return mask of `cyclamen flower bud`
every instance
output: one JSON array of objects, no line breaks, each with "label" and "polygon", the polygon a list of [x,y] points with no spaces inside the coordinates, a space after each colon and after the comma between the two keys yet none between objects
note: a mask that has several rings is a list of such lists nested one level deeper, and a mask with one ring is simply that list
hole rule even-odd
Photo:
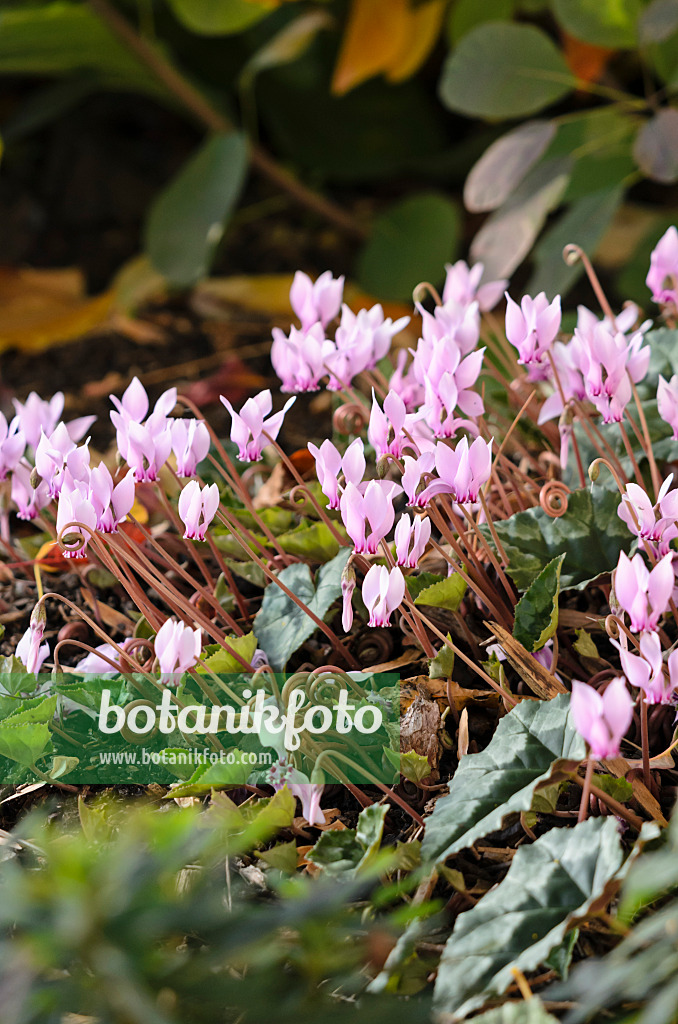
[{"label": "cyclamen flower bud", "polygon": [[185,528],[184,538],[204,541],[207,529],[216,514],[220,499],[218,484],[207,485],[201,488],[197,480],[191,480],[182,490],[178,502],[178,511]]},{"label": "cyclamen flower bud", "polygon": [[43,605],[37,605],[41,613],[36,615],[34,610],[29,627],[20,640],[15,651],[16,657],[25,665],[27,672],[34,674],[38,673],[45,659],[49,656],[50,651],[48,643],[41,644],[45,627],[45,615]]}]

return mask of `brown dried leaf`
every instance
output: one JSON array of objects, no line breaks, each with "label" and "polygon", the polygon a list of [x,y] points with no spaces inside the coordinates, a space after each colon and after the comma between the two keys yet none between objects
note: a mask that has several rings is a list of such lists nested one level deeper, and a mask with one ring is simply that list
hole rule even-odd
[{"label": "brown dried leaf", "polygon": [[17,269],[4,267],[0,269],[0,351],[16,346],[24,351],[36,351],[79,338],[106,323],[113,305],[113,294],[110,290],[94,298],[86,297],[84,277],[78,269],[50,270],[38,270],[30,268]]},{"label": "brown dried leaf", "polygon": [[551,673],[534,658],[510,633],[497,623],[492,622],[488,625],[505,653],[508,661],[523,680],[537,696],[542,699],[549,700],[561,693],[567,692],[567,688]]}]

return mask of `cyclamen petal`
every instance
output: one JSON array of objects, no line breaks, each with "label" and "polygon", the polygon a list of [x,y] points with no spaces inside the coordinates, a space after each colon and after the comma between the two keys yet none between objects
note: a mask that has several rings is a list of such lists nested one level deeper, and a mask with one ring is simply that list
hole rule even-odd
[{"label": "cyclamen petal", "polygon": [[390,616],[398,607],[402,601],[405,593],[405,579],[399,567],[393,567],[390,571],[384,566],[373,565],[368,571],[364,579],[362,591],[363,600],[370,615],[368,626],[381,627],[390,626]]},{"label": "cyclamen petal", "polygon": [[602,696],[592,687],[585,683],[573,680],[572,686],[571,709],[575,727],[590,746],[591,756],[598,760],[619,756],[621,742],[631,722],[633,714],[633,702],[629,694],[623,677],[617,677],[610,682]]},{"label": "cyclamen petal", "polygon": [[272,399],[270,390],[266,389],[253,398],[247,400],[240,411],[236,413],[231,404],[223,395],[220,399],[232,417],[231,439],[239,448],[239,459],[245,462],[260,461],[264,447],[270,443],[269,439],[263,436],[265,431],[273,441],[277,438],[285,415],[296,399],[295,395],[287,401],[281,411],[265,419],[272,408]]},{"label": "cyclamen petal", "polygon": [[182,490],[178,502],[178,509],[179,515],[185,527],[184,538],[204,541],[207,529],[216,514],[220,499],[218,485],[214,484],[201,487],[197,480],[191,480]]},{"label": "cyclamen petal", "polygon": [[181,622],[170,618],[166,620],[156,635],[154,643],[155,651],[162,675],[161,681],[170,683],[178,681],[178,677],[196,664],[201,652],[201,629],[193,629]]}]

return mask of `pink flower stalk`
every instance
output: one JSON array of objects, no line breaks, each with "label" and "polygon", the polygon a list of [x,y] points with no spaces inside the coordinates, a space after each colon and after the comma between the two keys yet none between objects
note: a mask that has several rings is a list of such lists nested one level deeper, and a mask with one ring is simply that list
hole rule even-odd
[{"label": "pink flower stalk", "polygon": [[629,682],[644,692],[644,703],[649,704],[669,704],[678,684],[678,651],[673,651],[668,660],[668,675],[664,673],[660,639],[656,632],[644,632],[640,638],[640,655],[631,652],[615,642],[620,651],[622,668]]},{"label": "pink flower stalk", "polygon": [[405,590],[405,579],[400,568],[396,566],[389,570],[386,566],[373,565],[368,571],[363,581],[362,596],[369,613],[369,620],[368,625],[374,627],[385,627],[390,625],[390,616],[399,606],[404,598]]},{"label": "pink flower stalk", "polygon": [[185,527],[184,538],[204,541],[207,529],[217,512],[220,498],[218,485],[215,483],[201,487],[197,480],[192,480],[182,489],[178,502],[178,513]]},{"label": "pink flower stalk", "polygon": [[345,277],[333,278],[331,271],[323,272],[314,283],[310,277],[301,271],[296,271],[290,291],[290,302],[293,310],[301,322],[302,331],[305,332],[314,325],[319,322],[323,329],[337,316],[341,307]]},{"label": "pink flower stalk", "polygon": [[639,552],[631,560],[622,550],[614,576],[614,590],[619,606],[630,616],[630,627],[633,632],[650,631],[656,629],[659,621],[668,608],[674,585],[673,557],[671,553],[666,554],[649,572]]},{"label": "pink flower stalk", "polygon": [[323,784],[311,783],[306,775],[297,769],[291,764],[282,759],[269,769],[266,778],[267,783],[273,787],[276,792],[287,786],[291,793],[301,801],[302,807],[302,815],[310,826],[325,823],[325,816],[320,806],[320,802],[324,789]]},{"label": "pink flower stalk", "polygon": [[580,354],[580,364],[587,396],[601,414],[605,423],[621,422],[625,408],[632,396],[631,382],[637,383],[643,379],[649,366],[650,346],[643,347],[643,334],[639,331],[632,335],[630,339],[620,332],[612,332],[604,323],[598,322],[590,333],[584,333],[575,328],[575,335],[582,343]]},{"label": "pink flower stalk", "polygon": [[[48,401],[41,399],[35,392],[31,392],[24,404],[13,398],[15,410],[28,446],[35,449],[40,439],[42,430],[49,437],[56,428],[64,408],[64,392],[58,392]],[[95,420],[95,416],[79,417],[65,425],[72,442],[80,441]]]},{"label": "pink flower stalk", "polygon": [[517,349],[519,356],[518,363],[528,367],[528,380],[533,381],[547,379],[550,374],[550,365],[546,357],[556,339],[561,323],[561,298],[557,295],[550,305],[544,292],[540,292],[534,299],[528,296],[522,298],[520,308],[506,292],[507,305],[506,314],[506,335],[509,342]]},{"label": "pink flower stalk", "polygon": [[162,675],[160,681],[167,684],[178,683],[183,673],[196,665],[202,649],[202,638],[200,629],[192,629],[180,621],[169,617],[158,631],[155,638],[154,647]]},{"label": "pink flower stalk", "polygon": [[271,442],[263,436],[265,431],[272,440],[276,440],[286,413],[296,400],[296,396],[289,399],[278,413],[268,416],[272,409],[271,391],[267,389],[245,402],[239,414],[235,412],[231,404],[224,396],[220,396],[221,401],[230,413],[232,420],[230,438],[238,447],[240,461],[248,462],[259,461],[262,455],[262,450]]},{"label": "pink flower stalk", "polygon": [[408,414],[403,400],[395,391],[390,390],[384,400],[383,411],[379,405],[373,390],[373,399],[368,429],[368,439],[374,448],[378,458],[389,454],[396,458],[400,458],[405,447],[412,446],[412,442],[408,437],[416,419],[420,418],[421,413]]},{"label": "pink flower stalk", "polygon": [[18,518],[24,520],[33,520],[39,515],[40,511],[48,506],[51,500],[48,484],[44,481],[39,482],[38,487],[34,488],[31,483],[32,469],[21,462],[15,469],[11,478],[11,500],[15,504]]},{"label": "pink flower stalk", "polygon": [[273,368],[282,382],[281,391],[286,392],[306,392],[319,390],[321,378],[329,373],[329,361],[336,349],[334,342],[326,338],[321,323],[316,323],[304,331],[292,326],[288,338],[280,328],[273,327],[273,342],[270,355]]},{"label": "pink flower stalk", "polygon": [[174,419],[170,426],[172,449],[176,459],[177,475],[184,478],[195,476],[198,464],[207,456],[211,443],[209,431],[205,422],[192,417],[187,419]]},{"label": "pink flower stalk", "polygon": [[[78,537],[82,538],[81,546],[76,549],[69,544],[63,555],[68,558],[81,559],[86,557],[86,549],[90,531],[94,532],[97,527],[97,514],[91,501],[88,484],[73,479],[70,474],[66,474],[59,496],[56,523],[56,529],[58,537],[65,531],[65,538]],[[90,529],[83,531],[75,524],[79,523]]]},{"label": "pink flower stalk", "polygon": [[653,503],[647,493],[638,484],[628,482],[617,512],[633,534],[647,541],[652,547],[657,557],[662,557],[670,551],[670,542],[678,536],[678,490],[669,490],[673,477],[672,473],[661,485],[656,504]]},{"label": "pink flower stalk", "polygon": [[459,260],[454,265],[446,264],[446,278],[442,297],[444,305],[451,301],[463,306],[468,306],[476,300],[481,311],[489,311],[496,306],[509,281],[503,279],[481,284],[484,267],[482,263],[477,263],[470,267],[464,260]]},{"label": "pink flower stalk", "polygon": [[5,480],[9,472],[15,469],[23,455],[26,448],[26,439],[21,429],[19,417],[15,416],[9,424],[4,415],[0,412],[0,480]]},{"label": "pink flower stalk", "polygon": [[104,463],[100,463],[98,467],[91,470],[89,478],[89,498],[96,514],[96,529],[103,533],[113,533],[117,532],[119,524],[124,521],[134,505],[135,495],[134,473],[131,469],[119,483],[115,485],[110,472]]},{"label": "pink flower stalk", "polygon": [[431,520],[426,516],[414,517],[413,523],[408,514],[403,514],[398,521],[394,534],[397,564],[404,567],[415,568],[423,554],[430,539],[431,533]]},{"label": "pink flower stalk", "polygon": [[591,756],[597,760],[619,756],[621,742],[631,722],[633,714],[633,702],[627,690],[624,678],[619,675],[610,682],[602,695],[589,684],[574,680],[572,684],[571,709],[575,727],[589,745]]},{"label": "pink flower stalk", "polygon": [[432,481],[421,494],[419,501],[425,503],[436,494],[451,494],[460,505],[476,502],[482,486],[489,480],[492,463],[492,449],[493,439],[487,442],[478,436],[470,446],[465,436],[454,449],[444,442],[438,442],[435,452],[435,464],[439,479]]},{"label": "pink flower stalk", "polygon": [[658,411],[661,418],[672,428],[673,434],[673,439],[678,440],[678,375],[673,375],[670,381],[666,381],[662,375],[659,375],[657,394]]},{"label": "pink flower stalk", "polygon": [[[343,523],[349,536],[353,542],[356,553],[376,554],[380,543],[392,529],[395,516],[393,505],[393,497],[394,485],[388,481],[372,480],[367,485],[363,493],[352,483],[347,483],[340,500],[340,510]],[[369,524],[370,532],[366,534],[366,529]]]},{"label": "pink flower stalk", "polygon": [[428,500],[422,497],[424,489],[420,486],[424,475],[433,472],[435,464],[435,450],[424,452],[416,458],[406,455],[403,460],[404,470],[401,481],[404,491],[407,496],[409,505],[417,507],[424,507]]},{"label": "pink flower stalk", "polygon": [[660,239],[651,255],[649,271],[646,280],[646,284],[651,291],[653,300],[661,306],[672,307],[675,311],[678,307],[678,232],[675,226],[671,226]]},{"label": "pink flower stalk", "polygon": [[339,479],[343,472],[345,483],[352,483],[357,486],[361,483],[365,472],[366,464],[362,439],[356,438],[348,447],[343,456],[332,442],[328,439],[322,442],[320,449],[312,443],[308,443],[308,449],[314,457],[316,466],[316,473],[323,493],[328,500],[328,508],[333,509],[339,509],[341,487]]}]

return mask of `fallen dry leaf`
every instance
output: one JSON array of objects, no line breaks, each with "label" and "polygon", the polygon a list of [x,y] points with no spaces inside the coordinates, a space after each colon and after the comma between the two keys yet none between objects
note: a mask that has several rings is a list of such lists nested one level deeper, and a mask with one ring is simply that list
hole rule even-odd
[{"label": "fallen dry leaf", "polygon": [[510,633],[497,623],[491,622],[489,627],[497,639],[511,665],[523,680],[538,697],[548,700],[560,693],[567,693],[567,688],[551,673],[534,658]]},{"label": "fallen dry leaf", "polygon": [[78,269],[39,270],[30,268],[19,269],[0,267],[0,352],[15,346],[25,351],[37,351],[81,337],[106,323],[113,306],[113,294],[110,290],[92,299],[86,296],[84,277]]}]

